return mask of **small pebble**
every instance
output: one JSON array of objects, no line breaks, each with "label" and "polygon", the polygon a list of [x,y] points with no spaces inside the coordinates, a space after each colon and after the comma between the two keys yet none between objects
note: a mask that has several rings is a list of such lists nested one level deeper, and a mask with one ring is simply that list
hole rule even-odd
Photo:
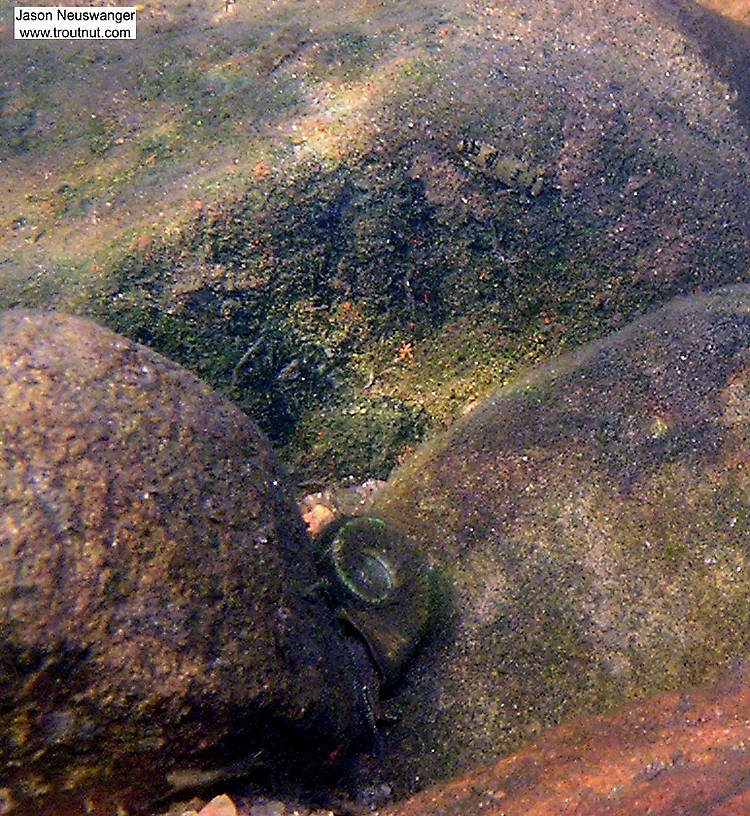
[{"label": "small pebble", "polygon": [[303,512],[303,518],[311,535],[315,535],[335,518],[335,513],[328,507],[323,504],[317,504]]},{"label": "small pebble", "polygon": [[259,804],[253,805],[250,809],[249,816],[285,816],[287,813],[287,809],[283,802],[274,800]]},{"label": "small pebble", "polygon": [[224,794],[217,796],[201,809],[198,816],[238,816],[236,806],[229,796]]}]

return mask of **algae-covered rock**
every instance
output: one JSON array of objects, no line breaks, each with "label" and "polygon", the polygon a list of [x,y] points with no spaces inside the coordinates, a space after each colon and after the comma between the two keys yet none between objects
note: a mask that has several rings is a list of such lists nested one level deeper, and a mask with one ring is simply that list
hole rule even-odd
[{"label": "algae-covered rock", "polygon": [[406,789],[505,752],[539,730],[579,710],[601,711],[622,700],[710,678],[730,657],[747,653],[750,638],[750,287],[740,287],[680,300],[609,337],[537,369],[497,393],[441,437],[421,449],[392,478],[369,512],[399,524],[408,536],[426,547],[452,593],[453,615],[411,671],[397,699],[402,718],[391,729],[390,773]]},{"label": "algae-covered rock", "polygon": [[[67,134],[81,56],[38,46],[47,68],[42,75],[28,43],[10,44],[0,74],[0,82],[16,87],[4,64],[16,65],[29,91],[13,93],[0,126],[8,142],[24,139],[14,188],[34,193],[11,205],[0,200],[6,223],[13,226],[0,236],[0,303],[51,305],[96,313],[104,324],[175,359],[222,389],[257,420],[290,466],[300,487],[353,476],[385,478],[433,430],[442,429],[492,384],[513,377],[521,367],[619,328],[676,295],[747,281],[750,264],[749,31],[698,8],[693,0],[392,0],[382,5],[343,0],[234,2],[230,14],[209,5],[173,0],[167,21],[161,14],[139,20],[141,35],[117,54],[109,43],[98,56],[102,84],[96,103],[70,126],[110,130],[81,140],[85,153],[71,155],[67,177],[35,170],[51,163],[44,151],[27,153],[28,139],[54,121]],[[129,136],[133,126],[120,99],[123,86],[138,95],[139,133]],[[6,287],[13,266],[52,271]],[[68,258],[71,229],[92,239],[81,246],[81,259]],[[110,138],[112,145],[91,161],[88,139]],[[102,233],[117,244],[111,254],[100,251]],[[101,254],[115,260],[85,272]],[[60,139],[52,139],[53,164],[59,162]],[[159,71],[143,72],[143,64],[159,64]]]},{"label": "algae-covered rock", "polygon": [[316,766],[349,742],[359,729],[359,694],[350,649],[342,646],[336,622],[312,588],[316,580],[310,542],[296,507],[285,491],[283,475],[267,443],[250,420],[177,365],[90,322],[57,314],[14,311],[0,315],[0,758],[3,798],[17,807],[3,812],[113,813],[119,805],[135,813],[143,801],[185,778],[202,778],[190,770],[230,764],[235,772],[278,767],[313,754]]}]

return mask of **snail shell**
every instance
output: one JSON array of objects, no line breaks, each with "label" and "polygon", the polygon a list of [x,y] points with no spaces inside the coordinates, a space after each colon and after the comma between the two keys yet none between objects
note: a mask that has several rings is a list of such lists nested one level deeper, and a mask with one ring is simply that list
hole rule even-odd
[{"label": "snail shell", "polygon": [[426,631],[430,619],[431,593],[430,573],[424,558],[399,532],[379,519],[370,517],[343,517],[325,528],[319,536],[319,568],[327,594],[339,617],[350,624],[362,638],[381,675],[385,687],[394,685],[401,676],[405,666],[416,650]]}]

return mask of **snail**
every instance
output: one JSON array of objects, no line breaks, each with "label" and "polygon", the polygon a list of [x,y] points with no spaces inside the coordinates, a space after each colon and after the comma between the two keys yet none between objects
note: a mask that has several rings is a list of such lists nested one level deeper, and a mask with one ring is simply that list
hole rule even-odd
[{"label": "snail", "polygon": [[323,529],[317,538],[319,585],[339,618],[363,640],[380,676],[382,689],[392,688],[401,677],[406,665],[417,649],[429,625],[432,592],[430,571],[424,558],[399,531],[376,517],[341,517]]}]

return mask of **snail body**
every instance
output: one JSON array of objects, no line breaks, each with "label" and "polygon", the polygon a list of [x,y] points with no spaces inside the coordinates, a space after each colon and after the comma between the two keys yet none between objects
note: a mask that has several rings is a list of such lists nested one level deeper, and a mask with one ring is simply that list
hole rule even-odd
[{"label": "snail body", "polygon": [[324,529],[318,537],[318,568],[325,594],[340,620],[348,624],[365,643],[370,656],[377,668],[384,688],[393,687],[401,677],[406,665],[417,649],[427,630],[430,618],[431,590],[430,572],[423,556],[397,529],[376,517],[341,517]]}]

